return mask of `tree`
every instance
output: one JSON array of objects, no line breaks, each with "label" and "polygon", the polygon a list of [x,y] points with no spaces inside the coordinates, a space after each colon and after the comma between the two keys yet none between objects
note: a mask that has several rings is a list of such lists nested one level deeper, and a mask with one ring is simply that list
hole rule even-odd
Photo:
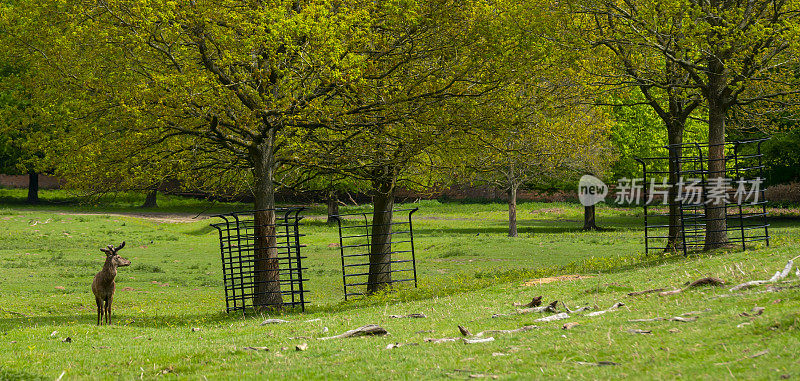
[{"label": "tree", "polygon": [[[181,179],[191,186],[229,190],[233,187],[249,188],[254,198],[256,226],[255,259],[257,307],[281,305],[277,251],[275,247],[274,172],[296,132],[323,110],[322,100],[342,91],[360,73],[362,60],[357,52],[364,44],[365,29],[361,22],[369,11],[343,5],[338,7],[325,2],[303,5],[289,1],[267,4],[227,1],[212,3],[162,3],[142,4],[134,1],[98,2],[69,1],[45,5],[20,3],[11,18],[19,44],[39,53],[41,66],[64,86],[56,91],[70,91],[90,101],[83,109],[89,115],[126,116],[136,122],[119,132],[135,137],[164,157],[177,157],[179,161],[189,160]],[[99,128],[96,122],[104,118],[92,118],[79,127],[86,131]],[[62,35],[62,27],[72,32]],[[24,33],[35,29],[41,33]]]},{"label": "tree", "polygon": [[527,186],[545,186],[559,179],[585,171],[600,173],[605,172],[610,158],[607,142],[607,121],[599,110],[583,105],[569,103],[575,89],[559,89],[546,86],[537,89],[532,83],[507,88],[501,96],[492,98],[481,106],[480,115],[472,121],[487,126],[463,137],[452,152],[444,152],[442,157],[449,158],[450,163],[443,168],[459,168],[460,178],[491,185],[505,190],[507,194],[509,218],[509,237],[517,237],[517,195],[520,188]]},{"label": "tree", "polygon": [[[229,191],[233,188],[249,189],[255,200],[257,294],[267,296],[253,302],[257,306],[281,304],[273,215],[276,170],[307,156],[311,138],[331,145],[319,146],[321,152],[333,152],[358,140],[356,157],[391,145],[404,148],[373,164],[355,166],[373,182],[378,210],[390,210],[399,163],[416,155],[424,144],[408,143],[405,128],[419,121],[407,121],[406,116],[427,112],[452,96],[476,96],[475,79],[486,73],[467,46],[489,46],[488,42],[464,37],[464,29],[472,30],[476,15],[488,15],[478,2],[466,4],[442,0],[431,2],[296,1],[248,2],[229,0],[211,3],[177,2],[143,4],[135,1],[95,2],[73,0],[43,5],[23,2],[8,19],[19,45],[39,54],[39,63],[61,87],[54,92],[69,91],[86,101],[83,110],[94,117],[83,120],[79,128],[86,132],[102,127],[97,123],[105,117],[123,115],[135,123],[120,130],[158,153],[178,161],[186,185]],[[374,239],[375,252],[386,252],[386,245]],[[349,168],[356,161],[333,161]],[[376,283],[380,289],[388,283],[382,280]]]},{"label": "tree", "polygon": [[[667,2],[654,1],[613,3],[597,1],[580,2],[600,25],[605,25],[603,37],[600,41],[623,60],[615,65],[622,72],[627,72],[626,78],[640,82],[639,87],[647,99],[646,88],[668,92],[659,99],[666,100],[672,115],[672,121],[677,121],[697,106],[698,95],[702,97],[707,107],[709,139],[708,165],[709,181],[725,176],[725,121],[729,110],[735,107],[748,107],[754,104],[779,104],[796,93],[797,78],[790,69],[798,64],[796,49],[798,26],[797,4],[793,1],[777,0],[757,0],[745,2],[684,0]],[[720,201],[706,205],[706,227],[705,250],[725,246],[727,242],[726,208]],[[665,81],[646,76],[643,82],[637,78],[649,72],[663,72]],[[670,91],[678,94],[678,98],[670,96]],[[663,118],[670,128],[670,118]],[[630,47],[624,51],[618,47]]]},{"label": "tree", "polygon": [[[677,63],[664,57],[660,51],[646,48],[653,39],[664,45],[679,44],[684,36],[668,32],[681,28],[684,21],[681,15],[663,11],[661,7],[649,7],[628,3],[577,1],[576,6],[577,14],[573,16],[574,26],[583,37],[587,50],[585,67],[593,74],[597,84],[606,90],[627,91],[634,89],[639,92],[639,97],[616,97],[611,103],[601,97],[597,104],[630,107],[645,106],[650,108],[666,127],[666,144],[673,147],[666,152],[669,158],[668,181],[671,185],[668,196],[669,210],[669,229],[666,250],[675,249],[681,244],[680,215],[678,197],[681,148],[687,121],[701,103],[701,96],[687,84],[690,79]],[[653,154],[643,154],[645,158]]]},{"label": "tree", "polygon": [[[56,139],[60,130],[56,120],[51,120],[38,102],[27,89],[35,83],[35,77],[27,67],[25,61],[6,50],[3,55],[7,62],[0,66],[0,172],[11,174],[26,174],[29,180],[26,202],[30,204],[39,203],[39,174],[52,169],[52,161],[44,159],[53,159],[45,142]],[[59,105],[51,105],[50,108],[57,108]]]}]

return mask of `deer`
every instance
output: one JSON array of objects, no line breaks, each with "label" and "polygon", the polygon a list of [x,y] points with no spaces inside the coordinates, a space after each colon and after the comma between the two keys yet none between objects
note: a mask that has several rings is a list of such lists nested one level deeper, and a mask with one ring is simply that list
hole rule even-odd
[{"label": "deer", "polygon": [[101,325],[104,316],[106,325],[110,324],[111,307],[115,290],[115,278],[117,274],[117,268],[131,265],[130,261],[118,255],[118,251],[125,247],[124,240],[116,249],[113,245],[109,245],[105,248],[99,249],[106,254],[106,260],[101,271],[96,274],[91,287],[96,299],[97,309],[97,326]]}]

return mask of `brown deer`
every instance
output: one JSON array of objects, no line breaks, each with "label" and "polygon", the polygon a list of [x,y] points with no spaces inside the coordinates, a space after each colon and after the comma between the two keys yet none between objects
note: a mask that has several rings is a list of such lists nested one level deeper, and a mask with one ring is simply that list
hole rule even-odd
[{"label": "brown deer", "polygon": [[111,307],[115,288],[115,278],[117,274],[117,267],[129,266],[132,263],[128,260],[119,256],[117,252],[125,246],[124,240],[117,248],[112,245],[99,249],[107,255],[103,268],[100,272],[96,274],[92,283],[92,290],[95,296],[97,307],[97,325],[101,325],[102,317],[105,316],[105,324],[110,324]]}]

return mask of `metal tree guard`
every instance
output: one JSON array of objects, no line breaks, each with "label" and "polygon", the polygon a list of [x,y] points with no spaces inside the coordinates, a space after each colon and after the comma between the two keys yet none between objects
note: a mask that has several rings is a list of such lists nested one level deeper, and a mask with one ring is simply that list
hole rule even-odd
[{"label": "metal tree guard", "polygon": [[[676,205],[679,211],[679,225],[661,222],[669,213],[664,213],[647,202],[652,194],[648,192],[648,185],[658,176],[669,176],[669,171],[659,170],[670,161],[670,156],[660,156],[635,159],[642,165],[643,176],[645,252],[664,251],[676,248],[669,245],[669,234],[662,236],[663,229],[679,227],[680,248],[685,256],[691,251],[702,249],[705,243],[707,217],[706,210],[713,208],[724,208],[727,222],[726,229],[729,244],[741,244],[742,250],[747,250],[747,243],[763,241],[769,246],[769,225],[763,186],[757,192],[758,201],[745,206],[738,202],[733,202],[736,191],[731,187],[726,187],[727,203],[717,206],[709,205],[709,179],[720,173],[713,173],[706,168],[709,148],[719,145],[693,142],[663,146],[669,151],[678,152],[677,159],[680,169],[677,178],[684,180],[684,187],[690,178],[699,192],[698,200],[667,200],[666,205]],[[764,179],[761,146],[768,138],[751,140],[725,142],[725,170],[724,177],[733,184],[737,184],[737,180],[750,179]],[[743,148],[754,145],[754,153],[744,153]],[[679,185],[666,181],[668,189]],[[722,242],[710,242],[717,245]]]},{"label": "metal tree guard", "polygon": [[[340,240],[340,247],[344,296],[347,301],[349,297],[365,295],[367,286],[371,284],[368,279],[369,275],[371,236],[371,213],[354,213],[335,216],[338,224]],[[394,210],[390,213],[408,212],[407,220],[394,221],[389,224],[392,228],[390,233],[391,259],[387,264],[389,268],[389,273],[399,275],[399,279],[393,279],[387,283],[393,284],[413,281],[414,287],[417,287],[417,279],[412,218],[413,213],[419,208]]]},{"label": "metal tree guard", "polygon": [[[258,283],[264,283],[256,280],[255,259],[256,249],[265,249],[256,247],[254,211],[214,215],[225,221],[210,225],[219,231],[219,237],[227,313],[228,312],[256,307],[254,300],[265,292],[256,292]],[[306,208],[277,208],[273,210],[276,216],[275,231],[279,281],[284,307],[299,307],[304,311],[306,301],[305,294],[303,272],[302,259],[307,258],[300,255],[300,249],[306,245],[300,245],[300,237],[305,236],[299,233],[299,223],[302,217],[298,214]]]}]

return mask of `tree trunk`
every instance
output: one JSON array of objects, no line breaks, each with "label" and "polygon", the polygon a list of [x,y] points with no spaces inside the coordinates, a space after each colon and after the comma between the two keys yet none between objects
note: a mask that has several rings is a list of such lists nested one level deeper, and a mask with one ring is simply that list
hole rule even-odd
[{"label": "tree trunk", "polygon": [[392,281],[391,264],[392,257],[391,252],[391,235],[392,211],[394,204],[394,179],[385,179],[375,185],[376,193],[373,198],[373,214],[370,247],[368,284],[367,289],[368,294],[374,293],[390,286]]},{"label": "tree trunk", "polygon": [[339,216],[339,207],[338,198],[336,192],[331,191],[328,194],[326,202],[327,204],[327,223],[330,224],[336,223],[337,218],[332,216]]},{"label": "tree trunk", "polygon": [[145,208],[156,208],[158,207],[157,203],[157,199],[158,191],[157,187],[154,187],[147,193],[146,198],[142,206],[140,207]]},{"label": "tree trunk", "polygon": [[591,206],[584,206],[584,224],[583,231],[599,230],[596,224],[595,204]]},{"label": "tree trunk", "polygon": [[28,190],[26,202],[30,204],[37,204],[39,200],[38,194],[39,188],[39,184],[38,173],[34,171],[29,171],[28,173],[29,179]]},{"label": "tree trunk", "polygon": [[509,226],[508,237],[518,237],[517,224],[517,196],[518,186],[514,185],[511,185],[507,192],[508,196],[508,204]]},{"label": "tree trunk", "polygon": [[683,121],[678,122],[676,120],[672,125],[668,125],[669,163],[668,183],[671,185],[668,191],[668,198],[667,202],[669,206],[668,229],[668,240],[664,251],[682,250],[683,246],[683,242],[681,224],[681,216],[679,195],[679,184],[681,167],[680,158],[682,151],[681,147],[684,129],[685,126]]},{"label": "tree trunk", "polygon": [[254,270],[255,294],[253,300],[254,307],[258,311],[282,308],[283,304],[279,275],[279,265],[277,245],[275,205],[273,175],[274,166],[273,145],[274,134],[271,133],[264,144],[250,150],[250,157],[253,163],[254,188],[253,192],[255,209],[254,218]]},{"label": "tree trunk", "polygon": [[[709,112],[709,133],[708,170],[707,183],[716,178],[725,177],[726,173],[724,152],[725,146],[725,119],[727,108],[724,101],[713,95],[720,93],[711,90],[708,98]],[[705,204],[706,216],[706,232],[704,246],[705,250],[720,248],[726,246],[728,242],[726,219],[727,215],[725,201],[719,200],[710,204]]]}]

